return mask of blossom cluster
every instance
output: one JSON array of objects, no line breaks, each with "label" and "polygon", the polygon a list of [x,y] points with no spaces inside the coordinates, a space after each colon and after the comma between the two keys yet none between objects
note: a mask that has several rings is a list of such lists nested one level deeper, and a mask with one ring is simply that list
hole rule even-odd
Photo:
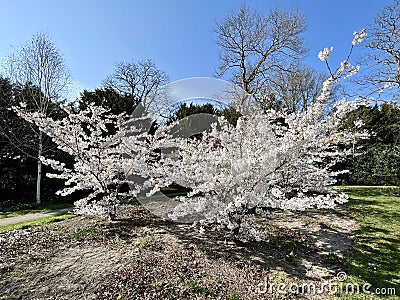
[{"label": "blossom cluster", "polygon": [[322,61],[327,61],[329,59],[330,55],[333,50],[333,48],[332,46],[329,50],[329,48],[325,48],[321,51],[318,54],[318,58]]},{"label": "blossom cluster", "polygon": [[366,37],[367,37],[367,33],[365,29],[363,29],[358,32],[356,31],[353,33],[354,37],[353,42],[352,40],[352,45],[361,44]]}]

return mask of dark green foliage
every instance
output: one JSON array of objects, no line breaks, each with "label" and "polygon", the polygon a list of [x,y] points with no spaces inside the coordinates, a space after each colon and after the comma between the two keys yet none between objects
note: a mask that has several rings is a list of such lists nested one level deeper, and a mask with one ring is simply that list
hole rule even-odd
[{"label": "dark green foliage", "polygon": [[220,114],[225,117],[226,120],[233,125],[236,126],[238,120],[242,115],[242,114],[232,107],[227,107],[229,108],[224,108],[224,109],[220,111]]},{"label": "dark green foliage", "polygon": [[[128,120],[134,111],[138,103],[132,95],[124,95],[112,88],[105,88],[98,88],[93,91],[89,91],[85,90],[81,93],[81,97],[77,101],[77,108],[79,111],[84,110],[88,107],[89,104],[93,104],[108,109],[111,114],[117,115],[125,113]],[[107,125],[108,134],[115,134],[115,127]]]},{"label": "dark green foliage", "polygon": [[[17,101],[21,94],[21,90],[14,87],[8,79],[0,78],[0,166],[1,170],[0,177],[0,186],[1,202],[8,202],[12,199],[17,198],[24,200],[29,198],[34,199],[34,194],[36,162],[29,154],[34,155],[27,142],[24,146],[20,145],[14,145],[18,142],[13,143],[9,140],[17,136],[25,138],[28,142],[35,139],[35,136],[29,128],[29,124],[21,119],[13,112],[8,109],[13,105],[17,105]],[[12,203],[8,203],[10,206]]]},{"label": "dark green foliage", "polygon": [[236,125],[237,121],[241,115],[237,110],[232,107],[228,107],[221,109],[222,108],[217,108],[213,105],[209,103],[201,104],[190,103],[190,106],[186,103],[182,103],[177,110],[172,113],[169,118],[167,125],[175,121],[183,119],[189,116],[202,113],[225,117],[230,124]]},{"label": "dark green foliage", "polygon": [[174,121],[180,120],[185,118],[191,115],[203,113],[215,115],[219,112],[212,104],[208,103],[201,105],[196,104],[194,103],[190,103],[190,105],[185,104],[187,103],[182,103],[176,111],[170,116],[170,121],[169,119],[168,123],[172,123]]},{"label": "dark green foliage", "polygon": [[88,104],[94,104],[109,109],[111,113],[117,115],[122,113],[126,113],[127,115],[131,115],[138,103],[133,96],[129,95],[123,95],[111,88],[103,88],[101,89],[95,89],[95,91],[89,91],[85,90],[81,93],[81,97],[78,101],[79,110],[83,110],[87,108]]},{"label": "dark green foliage", "polygon": [[[0,184],[0,206],[4,208],[15,207],[24,203],[32,203],[35,199],[37,170],[37,162],[36,158],[37,154],[38,128],[17,116],[15,112],[10,109],[13,106],[17,106],[19,102],[23,102],[27,103],[27,109],[34,108],[34,96],[41,92],[38,89],[30,84],[23,86],[12,84],[8,79],[0,77]],[[62,200],[54,194],[63,184],[61,180],[47,178],[43,175],[42,184],[42,197],[45,203]],[[57,159],[64,162],[68,162],[72,159],[57,149],[50,139],[45,137],[43,145],[46,152],[44,154],[48,157]],[[63,117],[63,113],[56,104],[49,102],[49,115],[55,118]],[[43,166],[43,173],[51,171],[48,167]]]},{"label": "dark green foliage", "polygon": [[353,130],[357,130],[354,125],[354,121],[359,119],[363,121],[364,125],[361,130],[365,129],[372,133],[370,139],[359,142],[356,146],[360,146],[362,151],[362,155],[356,155],[349,158],[343,163],[342,167],[350,170],[350,173],[342,176],[341,180],[343,184],[380,185],[400,185],[400,108],[393,104],[384,103],[380,107],[376,106],[372,107],[362,106],[350,113],[343,126],[348,129]]}]

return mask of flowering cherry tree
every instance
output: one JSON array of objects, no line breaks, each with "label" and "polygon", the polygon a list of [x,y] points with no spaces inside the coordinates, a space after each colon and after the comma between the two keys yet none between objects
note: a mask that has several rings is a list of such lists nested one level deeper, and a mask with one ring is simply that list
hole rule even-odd
[{"label": "flowering cherry tree", "polygon": [[149,197],[164,187],[174,183],[193,189],[189,194],[174,201],[176,205],[170,210],[169,217],[178,221],[197,220],[202,231],[208,228],[226,228],[234,232],[242,239],[250,237],[260,240],[264,237],[251,224],[251,218],[255,215],[264,213],[271,209],[302,210],[309,208],[331,208],[348,200],[347,196],[326,187],[335,183],[335,177],[343,171],[333,171],[332,166],[353,152],[354,139],[366,137],[365,133],[348,132],[340,129],[341,120],[358,105],[344,100],[337,102],[329,115],[325,113],[324,106],[329,97],[333,83],[343,77],[351,76],[359,70],[348,62],[354,46],[362,41],[366,32],[356,32],[348,58],[333,72],[327,61],[333,48],[325,48],[318,57],[327,64],[331,76],[323,84],[321,93],[317,99],[306,111],[295,113],[271,110],[262,113],[256,108],[252,114],[240,117],[235,128],[222,118],[207,132],[196,138],[185,138],[169,137],[166,133],[177,124],[172,124],[167,127],[162,127],[152,135],[148,134],[143,122],[145,118],[133,118],[126,122],[126,115],[112,115],[105,109],[90,104],[86,110],[75,113],[67,106],[62,106],[68,117],[55,121],[38,113],[27,112],[24,108],[13,108],[21,117],[39,126],[43,132],[50,136],[60,149],[72,155],[75,159],[73,166],[67,166],[55,160],[40,158],[58,172],[49,176],[65,179],[66,188],[58,193],[67,195],[79,190],[86,190],[88,195],[76,203],[78,213],[107,215],[114,218],[122,200],[135,198],[143,190]]},{"label": "flowering cherry tree", "polygon": [[139,119],[127,122],[125,114],[113,115],[107,110],[99,106],[91,105],[86,109],[76,113],[68,106],[60,104],[68,116],[58,121],[35,112],[25,111],[23,103],[20,108],[15,107],[14,110],[27,121],[34,123],[57,144],[58,148],[75,157],[73,166],[68,166],[58,161],[41,157],[43,163],[52,167],[58,173],[54,174],[47,174],[47,176],[65,180],[66,187],[57,193],[64,196],[80,191],[86,191],[87,195],[75,203],[77,214],[107,215],[112,219],[116,217],[117,212],[124,200],[129,200],[137,194],[140,189],[154,182],[148,168],[146,168],[146,162],[152,151],[151,140],[155,137],[149,137],[139,126],[144,123]]},{"label": "flowering cherry tree", "polygon": [[236,127],[221,119],[219,128],[214,126],[212,132],[204,134],[201,140],[185,140],[178,146],[181,158],[172,163],[166,175],[172,177],[172,181],[186,187],[192,188],[192,192],[186,197],[181,197],[181,204],[175,207],[169,217],[179,220],[186,216],[201,215],[200,222],[201,226],[215,225],[219,228],[227,228],[243,236],[250,234],[257,239],[263,238],[250,224],[249,220],[255,214],[261,214],[267,209],[273,208],[293,210],[304,210],[308,208],[332,208],[338,203],[344,203],[348,196],[325,187],[335,183],[335,178],[340,172],[332,171],[331,167],[352,152],[351,144],[354,138],[352,133],[338,130],[341,120],[354,106],[343,101],[336,104],[334,113],[321,119],[324,107],[320,104],[313,104],[306,113],[294,114],[284,114],[274,111],[268,111],[267,113],[240,118]]},{"label": "flowering cherry tree", "polygon": [[[335,183],[335,177],[343,171],[333,171],[332,167],[353,151],[351,145],[354,139],[365,137],[366,133],[356,134],[340,130],[341,120],[358,105],[343,100],[336,103],[332,113],[327,116],[324,112],[324,105],[329,97],[332,84],[342,76],[351,76],[357,71],[357,67],[352,67],[347,59],[324,83],[318,100],[305,111],[298,113],[289,113],[270,110],[264,113],[257,113],[239,118],[236,128],[222,118],[213,127],[211,132],[203,134],[200,139],[182,139],[177,145],[177,155],[173,158],[166,158],[161,162],[165,171],[165,176],[175,183],[193,189],[187,196],[180,197],[180,203],[170,212],[170,217],[176,220],[197,219],[201,229],[212,228],[226,228],[233,231],[242,239],[250,237],[260,240],[264,237],[251,224],[251,218],[255,215],[264,213],[270,209],[303,210],[310,208],[332,208],[337,204],[347,202],[347,195],[326,187]],[[321,61],[326,61],[332,49],[325,48],[319,55]],[[356,33],[354,45],[360,41],[360,35]]]}]

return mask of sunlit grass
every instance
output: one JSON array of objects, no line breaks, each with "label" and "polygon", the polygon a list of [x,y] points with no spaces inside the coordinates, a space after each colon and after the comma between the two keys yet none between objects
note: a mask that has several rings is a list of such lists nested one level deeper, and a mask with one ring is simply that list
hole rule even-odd
[{"label": "sunlit grass", "polygon": [[[373,295],[372,298],[368,294],[368,299],[399,299],[400,289],[400,188],[393,187],[383,188],[368,188],[346,187],[342,189],[350,195],[349,207],[350,213],[357,221],[357,225],[352,253],[348,258],[346,264],[348,278],[345,283],[357,283],[361,285],[365,283],[372,284],[369,290],[373,293],[378,289],[385,288],[388,294],[388,288],[395,288],[396,296],[384,296]],[[361,293],[358,295],[341,295],[339,299],[366,299],[366,293]]]}]

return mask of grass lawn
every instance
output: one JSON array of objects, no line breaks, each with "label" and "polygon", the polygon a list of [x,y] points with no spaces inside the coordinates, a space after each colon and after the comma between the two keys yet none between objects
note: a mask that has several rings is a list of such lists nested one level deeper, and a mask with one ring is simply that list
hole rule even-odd
[{"label": "grass lawn", "polygon": [[68,219],[75,217],[75,215],[73,214],[64,214],[62,215],[52,216],[40,218],[33,220],[23,222],[4,226],[0,226],[0,233],[2,233],[15,229],[23,229],[35,226],[38,226],[43,225],[49,223],[62,221]]},{"label": "grass lawn", "polygon": [[357,226],[354,241],[353,250],[346,263],[347,273],[348,277],[346,283],[357,283],[361,285],[365,283],[372,284],[368,290],[375,295],[371,298],[365,294],[356,295],[340,296],[339,299],[381,299],[377,294],[393,294],[393,290],[388,289],[395,288],[396,296],[390,296],[380,297],[383,299],[399,299],[400,291],[400,188],[344,187],[343,190],[348,193],[350,197],[349,206],[351,215],[357,220]]}]

